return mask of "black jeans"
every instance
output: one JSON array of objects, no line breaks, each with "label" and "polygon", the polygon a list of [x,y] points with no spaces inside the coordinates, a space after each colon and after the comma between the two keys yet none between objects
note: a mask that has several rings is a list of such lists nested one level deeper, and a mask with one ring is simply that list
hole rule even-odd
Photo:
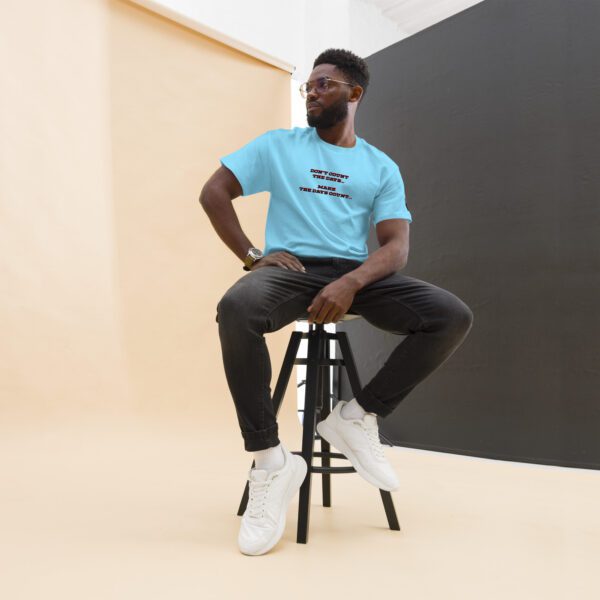
[{"label": "black jeans", "polygon": [[[294,271],[278,266],[266,266],[247,273],[228,289],[217,305],[217,320],[226,377],[234,402],[246,451],[256,451],[279,445],[278,429],[271,396],[271,364],[264,334],[276,331],[307,314],[307,309],[316,294],[329,283],[360,266],[361,262],[340,258],[299,257],[307,272]],[[386,331],[407,336],[392,352],[385,364],[355,398],[366,411],[385,417],[390,414],[410,391],[448,359],[460,345],[472,327],[473,313],[465,303],[453,294],[432,284],[396,272],[366,286],[357,293],[348,312],[358,314],[374,326]]]}]

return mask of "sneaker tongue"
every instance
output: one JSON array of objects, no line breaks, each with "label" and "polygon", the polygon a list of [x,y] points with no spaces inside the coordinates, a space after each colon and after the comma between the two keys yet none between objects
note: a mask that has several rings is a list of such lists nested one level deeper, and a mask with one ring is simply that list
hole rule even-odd
[{"label": "sneaker tongue", "polygon": [[364,423],[369,426],[372,426],[377,424],[377,416],[372,414],[366,413],[363,418]]},{"label": "sneaker tongue", "polygon": [[250,474],[249,476],[251,480],[256,481],[266,481],[266,480],[268,476],[268,472],[267,470],[259,469],[255,469],[255,468],[250,470]]}]

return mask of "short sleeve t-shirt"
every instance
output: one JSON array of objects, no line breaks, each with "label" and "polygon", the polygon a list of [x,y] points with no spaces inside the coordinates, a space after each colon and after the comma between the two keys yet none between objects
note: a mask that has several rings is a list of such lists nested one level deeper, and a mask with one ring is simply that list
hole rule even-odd
[{"label": "short sleeve t-shirt", "polygon": [[296,127],[292,129],[273,129],[257,137],[236,151],[220,158],[220,162],[234,173],[242,188],[242,197],[268,190],[270,197],[265,232],[265,255],[282,250],[298,256],[339,257],[361,261],[368,259],[367,242],[371,219],[374,224],[387,219],[404,219],[412,223],[412,217],[406,205],[404,183],[398,166],[389,156],[357,136],[355,146],[349,148],[331,144],[322,140],[314,127]]}]

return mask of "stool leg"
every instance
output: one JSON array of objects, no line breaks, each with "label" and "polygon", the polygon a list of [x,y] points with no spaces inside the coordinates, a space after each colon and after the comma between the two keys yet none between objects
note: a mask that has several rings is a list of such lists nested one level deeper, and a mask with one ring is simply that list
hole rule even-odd
[{"label": "stool leg", "polygon": [[[325,365],[321,367],[322,371],[321,382],[321,397],[319,421],[326,419],[331,412],[330,379],[330,366],[328,362],[330,358],[330,342],[327,333],[324,342],[324,361]],[[331,473],[322,473],[322,498],[324,507],[331,507]],[[321,463],[322,467],[330,467],[331,461],[328,454],[331,450],[329,442],[320,437],[320,445],[322,454]]]},{"label": "stool leg", "polygon": [[[362,388],[353,355],[346,332],[335,332],[339,343],[342,356],[348,375],[354,397],[356,397]],[[400,527],[395,510],[392,497],[391,492],[379,489],[384,506],[384,508],[390,529],[399,531]]]},{"label": "stool leg", "polygon": [[291,338],[287,348],[273,396],[273,404],[275,413],[277,416],[294,366],[298,351],[302,338],[302,331],[296,331],[291,334]]},{"label": "stool leg", "polygon": [[[272,399],[275,415],[278,414],[293,368],[298,351],[302,338],[302,332],[298,331],[292,333],[288,345]],[[242,516],[246,510],[249,497],[249,483],[247,479],[242,497],[238,510],[237,515]],[[255,461],[253,460],[251,468],[255,468]]]},{"label": "stool leg", "polygon": [[313,453],[315,432],[316,402],[318,390],[322,349],[322,340],[323,326],[317,324],[316,328],[309,331],[308,339],[307,366],[307,375],[305,393],[303,426],[302,447],[302,455],[308,466],[307,475],[300,489],[297,531],[297,543],[307,543],[308,537],[308,528],[310,517],[310,503]]}]

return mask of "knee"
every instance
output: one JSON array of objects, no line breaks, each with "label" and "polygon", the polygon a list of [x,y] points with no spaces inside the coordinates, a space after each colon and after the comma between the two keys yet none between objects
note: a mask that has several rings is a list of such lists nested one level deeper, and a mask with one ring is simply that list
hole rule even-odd
[{"label": "knee", "polygon": [[449,294],[440,305],[439,317],[445,329],[447,329],[457,336],[463,337],[467,335],[473,325],[474,315],[471,309],[464,302],[454,295]]},{"label": "knee", "polygon": [[250,321],[260,321],[262,317],[260,308],[257,304],[256,299],[250,291],[241,286],[232,286],[223,296],[218,303],[216,311],[217,313],[216,320],[221,326],[246,327],[251,324]]},{"label": "knee", "polygon": [[245,311],[244,303],[239,292],[233,289],[229,289],[223,296],[218,303],[216,309],[217,314],[216,321],[221,325],[228,324],[233,320],[238,321],[243,318]]}]

